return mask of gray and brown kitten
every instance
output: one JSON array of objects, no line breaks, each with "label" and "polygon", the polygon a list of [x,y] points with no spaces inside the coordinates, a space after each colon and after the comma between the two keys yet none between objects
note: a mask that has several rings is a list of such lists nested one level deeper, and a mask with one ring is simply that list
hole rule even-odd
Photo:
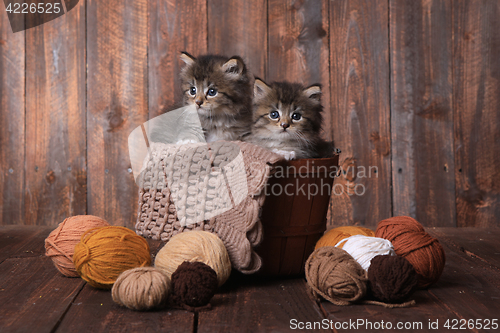
[{"label": "gray and brown kitten", "polygon": [[183,51],[180,58],[187,64],[181,71],[180,76],[185,105],[196,105],[201,124],[205,134],[206,141],[211,142],[219,140],[240,140],[250,132],[252,117],[252,100],[253,90],[252,86],[253,76],[249,73],[245,64],[239,56],[229,58],[218,55],[204,55],[196,58]]},{"label": "gray and brown kitten", "polygon": [[321,125],[323,120],[322,113],[323,108],[321,102],[321,85],[314,85],[307,87],[297,83],[281,82],[274,82],[269,85],[259,79],[255,79],[254,88],[254,103],[252,132],[246,141],[259,145],[284,156],[288,160],[293,159],[310,158],[331,157],[334,151],[332,143],[324,141],[320,136]]}]

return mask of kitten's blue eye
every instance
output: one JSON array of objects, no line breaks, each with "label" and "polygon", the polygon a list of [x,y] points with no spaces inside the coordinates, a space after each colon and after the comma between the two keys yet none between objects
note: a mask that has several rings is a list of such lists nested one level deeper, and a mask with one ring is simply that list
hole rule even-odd
[{"label": "kitten's blue eye", "polygon": [[189,91],[190,95],[195,96],[196,94],[196,87],[192,86],[194,87],[191,87]]},{"label": "kitten's blue eye", "polygon": [[279,112],[277,111],[274,111],[270,112],[269,116],[271,119],[275,119],[279,118]]},{"label": "kitten's blue eye", "polygon": [[292,119],[296,121],[300,120],[302,116],[301,115],[300,113],[293,113],[292,115]]},{"label": "kitten's blue eye", "polygon": [[212,96],[212,97],[217,95],[217,90],[214,88],[210,88],[207,93],[208,96]]}]

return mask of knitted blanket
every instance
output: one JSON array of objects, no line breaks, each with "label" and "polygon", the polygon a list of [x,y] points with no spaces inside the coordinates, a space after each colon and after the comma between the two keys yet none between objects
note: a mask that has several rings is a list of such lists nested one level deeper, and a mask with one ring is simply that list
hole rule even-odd
[{"label": "knitted blanket", "polygon": [[232,142],[218,141],[210,144],[196,143],[178,145],[159,143],[152,143],[138,179],[139,191],[138,217],[135,228],[137,233],[142,236],[166,242],[177,233],[193,230],[204,230],[217,234],[225,245],[230,257],[233,267],[244,273],[255,273],[261,266],[261,259],[252,248],[262,241],[262,227],[259,216],[265,197],[264,189],[272,167],[282,157],[263,148],[247,143],[236,141]]}]

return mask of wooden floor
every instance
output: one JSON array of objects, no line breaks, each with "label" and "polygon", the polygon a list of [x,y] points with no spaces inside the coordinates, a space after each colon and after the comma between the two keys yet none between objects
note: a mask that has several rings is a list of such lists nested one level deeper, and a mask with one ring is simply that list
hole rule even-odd
[{"label": "wooden floor", "polygon": [[[36,227],[0,226],[0,332],[234,332],[238,331],[259,332],[276,332],[299,331],[300,325],[329,324],[331,328],[323,331],[354,331],[358,332],[383,331],[380,325],[392,325],[393,330],[399,325],[413,328],[404,331],[424,332],[429,331],[447,331],[445,325],[447,320],[451,328],[467,327],[464,320],[471,320],[469,328],[460,331],[496,331],[493,319],[500,322],[500,229],[454,228],[433,228],[427,230],[438,238],[445,248],[447,259],[445,269],[439,282],[428,290],[417,291],[413,297],[417,303],[413,308],[389,309],[371,305],[359,305],[340,307],[324,302],[317,304],[310,298],[303,278],[279,279],[261,278],[233,273],[230,279],[213,298],[211,311],[194,314],[186,311],[167,309],[151,312],[135,312],[118,306],[112,301],[110,292],[94,289],[78,278],[67,278],[58,273],[49,259],[44,256],[44,240],[53,228]],[[486,325],[489,319],[489,330],[478,329],[479,323]],[[429,323],[438,326],[439,330],[429,330]]]}]

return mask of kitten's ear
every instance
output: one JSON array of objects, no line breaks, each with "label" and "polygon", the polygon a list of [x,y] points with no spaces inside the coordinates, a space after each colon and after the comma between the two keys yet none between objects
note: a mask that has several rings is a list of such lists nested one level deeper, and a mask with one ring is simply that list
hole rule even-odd
[{"label": "kitten's ear", "polygon": [[188,53],[186,52],[181,52],[180,59],[186,63],[188,65],[192,65],[195,61],[197,59]]},{"label": "kitten's ear", "polygon": [[255,78],[254,87],[254,97],[255,101],[259,101],[270,93],[272,89],[262,80],[258,78]]},{"label": "kitten's ear", "polygon": [[245,69],[245,65],[241,58],[237,56],[231,58],[221,66],[222,69],[227,75],[232,76],[237,76],[241,75],[244,71]]},{"label": "kitten's ear", "polygon": [[303,92],[305,96],[317,102],[320,102],[321,100],[321,94],[322,94],[321,90],[321,86],[317,84],[316,84],[304,89],[304,91]]}]

